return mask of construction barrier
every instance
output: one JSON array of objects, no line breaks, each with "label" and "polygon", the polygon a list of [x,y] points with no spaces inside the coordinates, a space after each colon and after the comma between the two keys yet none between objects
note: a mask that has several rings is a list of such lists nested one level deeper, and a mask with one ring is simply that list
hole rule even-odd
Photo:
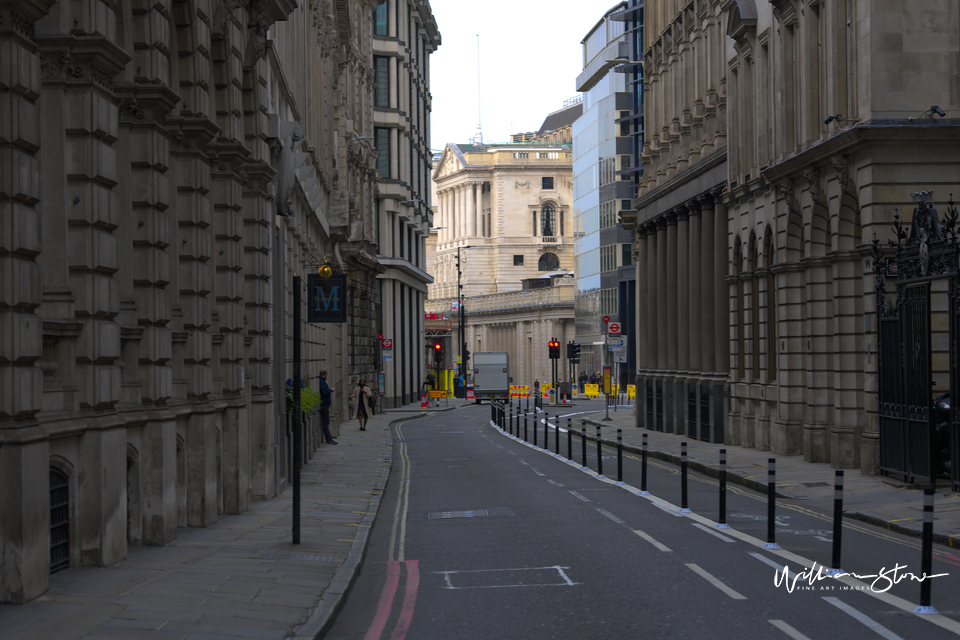
[{"label": "construction barrier", "polygon": [[443,389],[438,390],[430,390],[429,394],[431,398],[446,398],[448,395],[448,391]]},{"label": "construction barrier", "polygon": [[530,385],[510,385],[510,397],[526,398],[530,397]]},{"label": "construction barrier", "polygon": [[600,386],[596,384],[585,384],[585,396],[589,398],[596,398],[600,397]]},{"label": "construction barrier", "polygon": [[466,400],[468,400],[475,401],[475,397],[474,390],[472,387],[468,387],[467,390],[466,396]]},{"label": "construction barrier", "polygon": [[635,399],[636,395],[636,386],[634,385],[627,385],[627,398],[630,399]]}]

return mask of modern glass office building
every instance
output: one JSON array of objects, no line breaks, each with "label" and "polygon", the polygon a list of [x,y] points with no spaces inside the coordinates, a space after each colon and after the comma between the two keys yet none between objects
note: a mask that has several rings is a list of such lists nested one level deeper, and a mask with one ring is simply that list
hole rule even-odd
[{"label": "modern glass office building", "polygon": [[[581,370],[585,372],[600,371],[603,364],[618,365],[621,384],[631,384],[635,367],[635,271],[633,267],[633,235],[619,224],[621,213],[631,211],[640,169],[639,153],[642,146],[642,91],[640,58],[642,11],[643,1],[633,0],[619,3],[607,11],[582,41],[584,67],[577,79],[577,90],[583,94],[583,115],[573,124],[573,178],[576,243],[576,339],[581,345]],[[607,347],[603,317],[621,326],[623,346]]]}]

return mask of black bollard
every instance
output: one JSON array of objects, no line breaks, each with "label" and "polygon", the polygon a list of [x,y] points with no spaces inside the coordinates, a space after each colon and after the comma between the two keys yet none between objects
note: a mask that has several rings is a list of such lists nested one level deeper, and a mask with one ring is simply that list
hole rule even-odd
[{"label": "black bollard", "polygon": [[617,432],[617,485],[623,485],[623,454],[622,433],[622,429],[618,427]]},{"label": "black bollard", "polygon": [[535,414],[533,425],[533,446],[536,447],[538,446],[538,430],[537,421],[538,419]]},{"label": "black bollard", "polygon": [[559,426],[560,424],[558,415],[555,420],[555,456],[560,457],[560,435]]},{"label": "black bollard", "polygon": [[602,460],[602,452],[601,433],[601,429],[599,423],[596,427],[597,436],[596,441],[597,446],[598,466],[598,478],[606,477],[603,475]]},{"label": "black bollard", "polygon": [[549,412],[544,412],[545,419],[544,420],[545,427],[544,428],[544,444],[543,449],[549,451]]},{"label": "black bollard", "polygon": [[524,436],[524,440],[525,442],[529,442],[528,431],[528,426],[527,417],[528,416],[524,415],[524,430],[523,432]]},{"label": "black bollard", "polygon": [[647,434],[643,434],[642,437],[641,464],[641,486],[640,495],[648,495],[647,486],[647,468],[648,446]]},{"label": "black bollard", "polygon": [[832,572],[840,572],[841,568],[841,549],[843,498],[843,480],[844,474],[843,470],[835,470],[835,477],[834,521],[833,534],[832,565],[831,563]]},{"label": "black bollard", "polygon": [[513,411],[512,402],[510,405],[509,424],[512,430],[513,418]]},{"label": "black bollard", "polygon": [[572,437],[571,418],[567,417],[567,435],[568,453],[567,457],[568,461],[572,461]]},{"label": "black bollard", "polygon": [[581,432],[582,464],[581,469],[587,469],[587,448],[586,427],[585,420],[581,420]]},{"label": "black bollard", "polygon": [[730,528],[726,521],[726,449],[720,449],[719,488],[720,486],[719,507],[719,522],[716,528],[721,529],[726,529]]},{"label": "black bollard", "polygon": [[775,526],[776,522],[775,515],[775,459],[771,458],[768,461],[768,504],[767,517],[768,523],[767,542],[763,547],[767,549],[778,549],[782,548],[775,542]]},{"label": "black bollard", "polygon": [[934,487],[926,487],[924,492],[922,542],[921,574],[922,574],[920,606],[914,609],[913,613],[924,614],[937,614],[936,609],[931,606],[932,558],[933,530],[934,500]]},{"label": "black bollard", "polygon": [[692,512],[688,507],[688,484],[687,469],[688,465],[687,460],[687,442],[681,442],[681,507],[679,512],[684,513]]}]

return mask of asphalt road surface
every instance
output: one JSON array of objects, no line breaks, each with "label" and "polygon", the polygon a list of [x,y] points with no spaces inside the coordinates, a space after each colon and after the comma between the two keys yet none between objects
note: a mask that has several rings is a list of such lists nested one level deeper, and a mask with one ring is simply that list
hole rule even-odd
[{"label": "asphalt road surface", "polygon": [[[689,513],[681,513],[681,477],[678,466],[652,460],[647,463],[647,496],[639,495],[641,460],[633,454],[623,457],[624,485],[616,485],[616,448],[604,447],[601,454],[606,478],[597,478],[597,447],[591,441],[584,470],[578,427],[573,442],[573,462],[567,461],[566,432],[561,433],[561,458],[556,458],[552,429],[547,452],[493,428],[488,404],[433,414],[395,427],[393,470],[361,571],[327,638],[331,640],[610,638],[729,638],[738,640],[780,638],[947,638],[960,636],[960,560],[951,549],[936,547],[931,573],[945,574],[928,580],[936,614],[920,615],[913,612],[920,602],[921,583],[909,576],[920,573],[920,542],[856,522],[844,521],[842,568],[862,578],[824,578],[817,567],[830,565],[834,535],[829,501],[776,501],[775,549],[763,548],[768,541],[767,497],[737,486],[728,486],[726,517],[731,529],[718,529],[719,491],[717,480],[690,473],[687,481]],[[532,443],[533,415],[528,416],[528,437]],[[543,445],[543,421],[539,421],[538,444]]]}]

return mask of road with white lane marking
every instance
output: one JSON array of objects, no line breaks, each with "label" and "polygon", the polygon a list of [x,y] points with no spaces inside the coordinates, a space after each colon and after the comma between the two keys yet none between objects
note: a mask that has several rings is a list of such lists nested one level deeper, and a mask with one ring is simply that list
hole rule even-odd
[{"label": "road with white lane marking", "polygon": [[[689,513],[680,513],[678,467],[651,459],[648,471],[649,496],[638,496],[640,471],[636,455],[624,459],[624,485],[615,484],[616,452],[607,446],[602,452],[607,478],[596,478],[596,444],[589,443],[586,470],[581,468],[579,437],[573,439],[574,462],[556,457],[553,433],[546,452],[497,430],[490,423],[488,406],[438,413],[396,427],[393,472],[360,574],[327,638],[334,640],[393,638],[617,638],[621,637],[800,638],[935,638],[960,636],[960,560],[949,550],[938,548],[933,572],[950,574],[932,580],[933,602],[939,615],[915,615],[921,586],[903,573],[920,570],[919,542],[858,523],[845,523],[843,569],[862,578],[823,578],[810,568],[830,561],[833,524],[798,501],[777,501],[777,541],[782,549],[766,549],[766,497],[736,486],[728,488],[728,529],[717,529],[717,480],[689,474]],[[863,578],[888,570],[886,577]]]}]

